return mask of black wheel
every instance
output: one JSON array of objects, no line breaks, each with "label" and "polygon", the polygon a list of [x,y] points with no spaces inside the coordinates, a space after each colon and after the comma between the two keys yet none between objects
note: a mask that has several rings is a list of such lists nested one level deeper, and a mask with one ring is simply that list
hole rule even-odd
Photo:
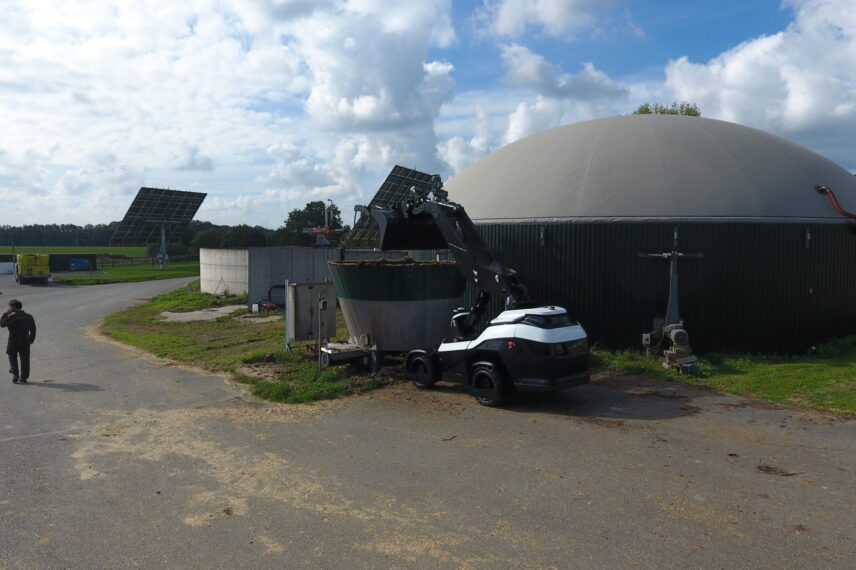
[{"label": "black wheel", "polygon": [[411,355],[407,362],[407,371],[408,377],[418,389],[430,389],[439,379],[436,367],[430,357],[426,354],[422,353]]},{"label": "black wheel", "polygon": [[470,380],[471,384],[471,391],[476,400],[482,405],[490,407],[495,407],[506,403],[509,395],[504,380],[500,371],[493,363],[485,361],[475,362],[472,367]]},{"label": "black wheel", "polygon": [[328,352],[322,351],[320,355],[320,363],[323,368],[328,368],[331,364],[331,356]]}]

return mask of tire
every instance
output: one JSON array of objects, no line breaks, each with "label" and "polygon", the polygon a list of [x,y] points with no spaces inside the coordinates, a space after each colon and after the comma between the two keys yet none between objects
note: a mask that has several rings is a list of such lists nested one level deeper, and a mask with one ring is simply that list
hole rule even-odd
[{"label": "tire", "polygon": [[496,365],[491,362],[485,361],[479,361],[472,365],[470,377],[471,392],[480,405],[491,407],[495,407],[503,405],[508,402],[509,393],[502,374]]},{"label": "tire", "polygon": [[430,389],[439,379],[439,375],[436,367],[432,359],[426,353],[417,353],[408,358],[406,369],[408,377],[417,389]]}]

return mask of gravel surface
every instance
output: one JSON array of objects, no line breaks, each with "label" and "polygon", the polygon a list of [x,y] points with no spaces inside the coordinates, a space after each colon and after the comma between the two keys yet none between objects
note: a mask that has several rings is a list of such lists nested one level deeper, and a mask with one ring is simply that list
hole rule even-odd
[{"label": "gravel surface", "polygon": [[856,522],[856,422],[658,381],[629,377],[602,377],[557,396],[534,396],[509,409],[482,408],[459,386],[445,384],[429,392],[402,384],[343,400],[309,406],[279,405],[257,401],[219,377],[195,372],[100,339],[92,326],[103,316],[132,302],[184,285],[184,280],[89,287],[21,286],[0,275],[4,298],[18,297],[39,323],[39,337],[33,348],[33,385],[0,384],[0,568],[539,568],[852,568],[856,553],[852,533]]}]

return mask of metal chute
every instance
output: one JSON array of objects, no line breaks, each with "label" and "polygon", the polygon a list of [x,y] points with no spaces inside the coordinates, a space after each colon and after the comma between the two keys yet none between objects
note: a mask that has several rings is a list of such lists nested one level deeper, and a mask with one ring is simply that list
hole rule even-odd
[{"label": "metal chute", "polygon": [[449,247],[447,242],[437,225],[433,216],[429,213],[405,213],[400,210],[387,208],[356,206],[356,210],[370,216],[377,223],[379,234],[379,249],[384,250],[422,250],[445,249]]}]

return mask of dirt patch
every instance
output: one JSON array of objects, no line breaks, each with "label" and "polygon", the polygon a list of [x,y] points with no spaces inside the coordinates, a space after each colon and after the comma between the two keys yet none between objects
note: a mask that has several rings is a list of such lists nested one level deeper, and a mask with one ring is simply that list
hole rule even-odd
[{"label": "dirt patch", "polygon": [[599,372],[592,375],[590,385],[621,391],[629,395],[644,396],[654,396],[673,399],[691,397],[701,394],[708,394],[713,391],[704,387],[686,384],[639,375],[621,374],[615,374],[607,372]]},{"label": "dirt patch", "polygon": [[590,424],[606,428],[617,429],[621,431],[628,431],[629,429],[624,420],[618,419],[611,419],[596,417],[580,417],[579,420]]},{"label": "dirt patch", "polygon": [[725,408],[747,408],[765,410],[785,410],[789,408],[775,403],[749,399],[744,399],[739,402],[719,403],[718,406]]},{"label": "dirt patch", "polygon": [[784,477],[789,477],[799,475],[803,473],[799,472],[792,472],[786,471],[776,466],[772,466],[763,464],[760,464],[755,468],[760,472],[767,474],[779,476]]},{"label": "dirt patch", "polygon": [[175,312],[165,311],[160,314],[161,318],[167,322],[187,322],[212,321],[235,312],[247,308],[243,305],[228,305],[223,307],[209,308],[186,312]]},{"label": "dirt patch", "polygon": [[240,374],[270,382],[278,380],[284,372],[284,367],[281,363],[273,362],[260,362],[258,363],[242,364],[237,367],[236,372]]},{"label": "dirt patch", "polygon": [[[353,497],[346,483],[322,471],[299,464],[288,453],[274,452],[245,445],[229,445],[216,436],[223,421],[252,422],[255,429],[264,430],[272,421],[287,422],[321,416],[344,404],[339,401],[308,406],[272,404],[233,398],[225,401],[194,408],[159,412],[145,409],[107,412],[91,428],[71,435],[77,450],[72,454],[80,479],[90,485],[108,485],[123,478],[129,465],[139,462],[164,463],[167,458],[179,458],[194,465],[195,479],[191,482],[181,482],[188,493],[187,500],[176,503],[169,516],[191,527],[213,526],[225,517],[253,517],[253,504],[260,502],[278,502],[284,509],[311,512],[323,517],[339,519],[366,529],[367,540],[357,548],[399,557],[413,565],[426,564],[426,560],[462,568],[480,565],[495,567],[502,565],[502,559],[476,560],[457,556],[450,550],[468,539],[461,537],[489,538],[491,529],[471,528],[439,531],[435,522],[443,513],[425,512],[379,489],[374,490],[371,500]],[[253,536],[272,553],[282,552],[284,546],[266,534]],[[535,540],[535,535],[520,531],[517,541]],[[426,528],[431,529],[430,537],[425,537]]]},{"label": "dirt patch", "polygon": [[242,315],[236,318],[237,321],[246,324],[258,324],[262,323],[279,321],[283,321],[284,318],[282,314],[278,315],[265,316],[261,316],[256,314],[248,313],[249,314]]},{"label": "dirt patch", "polygon": [[755,428],[736,423],[729,425],[723,425],[699,427],[692,427],[691,431],[702,438],[714,438],[721,441],[737,444],[741,446],[762,450],[798,448],[805,446],[796,437],[792,430],[781,429],[774,432],[770,430],[760,431]]}]

